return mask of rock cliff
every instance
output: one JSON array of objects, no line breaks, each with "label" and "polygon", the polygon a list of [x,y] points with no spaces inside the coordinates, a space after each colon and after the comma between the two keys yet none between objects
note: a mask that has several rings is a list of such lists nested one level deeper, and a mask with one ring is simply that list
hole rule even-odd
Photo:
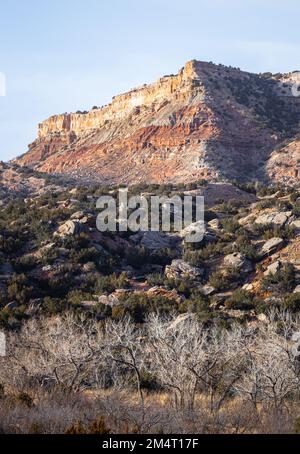
[{"label": "rock cliff", "polygon": [[187,182],[204,178],[211,181],[230,179],[246,180],[257,179],[262,181],[277,180],[293,183],[300,180],[300,147],[299,143],[300,99],[295,92],[295,84],[300,83],[300,73],[256,75],[233,68],[193,60],[189,62],[175,75],[165,76],[153,84],[140,87],[129,92],[115,97],[109,105],[86,112],[80,112],[53,116],[39,125],[38,137],[29,147],[29,151],[15,161],[19,164],[44,172],[69,174],[76,177],[95,180],[109,184],[149,182]]}]

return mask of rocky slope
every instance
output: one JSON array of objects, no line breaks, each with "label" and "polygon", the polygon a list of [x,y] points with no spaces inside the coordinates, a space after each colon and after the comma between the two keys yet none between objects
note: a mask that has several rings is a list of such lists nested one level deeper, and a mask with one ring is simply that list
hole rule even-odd
[{"label": "rocky slope", "polygon": [[29,168],[20,166],[16,163],[8,163],[0,162],[0,206],[5,205],[8,201],[20,196],[25,197],[32,196],[37,197],[49,192],[53,192],[71,187],[74,187],[75,180],[69,177],[58,175],[51,175],[43,172],[39,172]]},{"label": "rocky slope", "polygon": [[[300,191],[293,189],[260,188],[256,193],[243,191],[231,185],[211,183],[193,191],[208,198],[205,215],[205,232],[203,240],[197,244],[186,243],[186,229],[179,232],[99,232],[96,227],[97,212],[95,203],[102,189],[81,186],[77,188],[54,188],[46,193],[41,191],[25,198],[22,194],[0,205],[0,327],[15,327],[26,318],[34,316],[40,311],[49,314],[78,310],[87,311],[100,320],[111,317],[115,319],[126,313],[139,322],[150,312],[177,313],[194,312],[204,321],[246,320],[252,323],[260,319],[261,313],[273,309],[288,309],[299,313],[300,304]],[[167,192],[175,195],[191,193],[190,185],[168,186]],[[146,194],[165,195],[166,186],[151,185],[144,188]],[[135,194],[136,187],[131,187],[131,195]]]},{"label": "rocky slope", "polygon": [[257,179],[263,181],[276,180],[293,184],[300,179],[300,149],[299,140],[300,100],[291,89],[300,81],[300,72],[274,76],[270,74],[257,75],[210,63],[191,61],[177,75],[165,76],[152,85],[146,85],[114,98],[108,106],[87,112],[53,116],[39,125],[39,138],[29,146],[29,151],[17,160],[17,164],[29,166],[37,170],[50,173],[64,173],[83,178],[91,178],[104,183],[173,182],[188,182],[201,179],[215,180],[234,179],[244,180]]}]

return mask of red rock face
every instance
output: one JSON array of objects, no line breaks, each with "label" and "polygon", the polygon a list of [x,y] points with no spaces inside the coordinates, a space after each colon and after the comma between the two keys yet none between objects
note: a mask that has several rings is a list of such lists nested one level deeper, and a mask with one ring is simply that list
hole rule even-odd
[{"label": "red rock face", "polygon": [[300,119],[300,98],[292,97],[291,90],[294,75],[286,75],[276,79],[270,76],[260,76],[208,63],[191,61],[177,75],[164,77],[154,84],[142,87],[114,98],[110,105],[87,113],[69,114],[54,116],[39,125],[39,137],[29,148],[28,152],[16,161],[20,164],[29,166],[41,171],[69,174],[83,178],[91,178],[105,183],[172,182],[189,182],[204,178],[212,181],[218,179],[261,180],[289,178],[293,183],[299,179],[294,160],[289,158],[288,150],[286,161],[291,168],[289,174],[281,174],[273,164],[275,148],[294,138]]},{"label": "red rock face", "polygon": [[295,183],[300,181],[300,140],[296,138],[293,140],[289,140],[282,144],[278,149],[274,150],[267,164],[267,171],[270,179],[275,181],[282,182],[295,182]]}]

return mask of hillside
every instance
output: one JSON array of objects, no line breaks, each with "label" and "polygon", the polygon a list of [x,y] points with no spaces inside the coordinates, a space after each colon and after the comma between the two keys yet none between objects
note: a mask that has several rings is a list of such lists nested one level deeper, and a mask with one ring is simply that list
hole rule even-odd
[{"label": "hillside", "polygon": [[[204,195],[206,200],[206,230],[203,242],[190,244],[185,241],[185,230],[175,233],[149,232],[102,232],[97,231],[95,201],[106,189],[92,186],[67,188],[43,183],[42,175],[10,166],[3,170],[4,183],[13,178],[18,184],[10,201],[0,195],[0,273],[0,329],[7,337],[7,356],[0,359],[0,433],[66,433],[70,434],[137,433],[160,433],[162,426],[165,433],[278,433],[279,423],[281,433],[299,432],[300,192],[293,188],[260,187],[248,184],[238,187],[224,183],[134,186],[130,188],[132,194]],[[37,188],[24,198],[23,187],[28,181]],[[116,188],[108,188],[110,194],[116,193]]]},{"label": "hillside", "polygon": [[[133,186],[130,190],[131,196],[139,193],[180,195],[185,194],[204,195],[206,202],[206,231],[203,241],[196,244],[185,242],[186,230],[176,233],[150,232],[130,232],[102,233],[96,229],[96,199],[107,190],[97,187],[65,187],[54,184],[27,194],[25,200],[23,192],[1,198],[0,211],[0,327],[13,328],[37,311],[47,315],[78,309],[92,314],[101,320],[111,317],[118,319],[121,313],[130,314],[137,322],[143,320],[147,313],[155,310],[164,311],[195,312],[205,320],[226,320],[243,317],[249,321],[272,308],[290,308],[297,312],[299,307],[300,263],[299,259],[300,219],[300,193],[296,190],[248,186],[243,189],[229,184],[142,186]],[[31,176],[36,183],[44,180]]]},{"label": "hillside", "polygon": [[144,86],[115,97],[109,105],[89,111],[54,116],[40,124],[38,137],[29,147],[29,151],[15,161],[19,164],[28,166],[42,172],[66,174],[85,179],[91,179],[107,184],[133,183],[146,182],[150,183],[187,182],[205,179],[210,181],[223,180],[258,180],[266,183],[274,181],[293,184],[299,180],[300,147],[299,142],[300,97],[293,96],[292,87],[300,81],[300,72],[274,75],[269,73],[256,75],[233,68],[192,60],[175,75],[165,76],[153,84]]}]

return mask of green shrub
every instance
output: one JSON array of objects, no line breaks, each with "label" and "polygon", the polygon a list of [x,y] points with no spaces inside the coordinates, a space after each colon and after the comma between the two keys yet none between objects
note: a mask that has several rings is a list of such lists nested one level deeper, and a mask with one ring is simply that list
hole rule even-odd
[{"label": "green shrub", "polygon": [[256,249],[252,244],[250,239],[245,235],[241,235],[237,237],[236,243],[238,251],[244,255],[248,260],[254,261],[258,261],[259,259],[259,254]]},{"label": "green shrub", "polygon": [[296,312],[300,311],[300,294],[298,293],[294,294],[290,294],[285,297],[283,303],[284,308],[292,312]]},{"label": "green shrub", "polygon": [[220,291],[229,289],[232,285],[240,279],[240,274],[238,270],[233,269],[229,268],[226,272],[220,272],[218,271],[212,274],[211,275],[209,279],[209,284],[217,290]]},{"label": "green shrub", "polygon": [[222,228],[223,228],[225,232],[232,233],[236,233],[241,227],[238,222],[235,218],[226,218],[221,221]]},{"label": "green shrub", "polygon": [[91,248],[82,249],[78,251],[74,250],[71,251],[70,256],[71,261],[75,264],[79,263],[84,264],[90,262],[95,262],[100,255],[96,248],[95,247],[91,247]]},{"label": "green shrub", "polygon": [[207,301],[203,298],[192,298],[188,299],[181,304],[179,310],[182,313],[190,312],[191,313],[197,313],[197,314],[210,311],[209,310],[209,306]]},{"label": "green shrub", "polygon": [[290,200],[293,204],[294,203],[300,198],[300,192],[295,190],[290,196]]},{"label": "green shrub", "polygon": [[147,277],[147,281],[148,285],[153,287],[156,286],[163,286],[165,282],[165,278],[163,274],[153,273],[155,274],[152,274]]},{"label": "green shrub", "polygon": [[28,303],[30,299],[34,296],[34,291],[33,287],[29,285],[29,282],[25,274],[18,274],[20,275],[15,274],[10,280],[8,284],[7,291],[8,299],[10,302],[15,301],[20,304],[24,304]]},{"label": "green shrub", "polygon": [[300,217],[300,202],[298,202],[293,208],[293,215],[297,217]]},{"label": "green shrub", "polygon": [[112,308],[111,306],[100,303],[98,303],[96,307],[93,311],[94,314],[98,320],[102,320],[108,318],[112,316]]},{"label": "green shrub", "polygon": [[51,315],[57,314],[63,312],[68,306],[65,300],[57,298],[45,297],[43,300],[42,307],[45,312]]},{"label": "green shrub", "polygon": [[280,294],[285,294],[283,293],[291,292],[295,286],[295,272],[294,268],[292,264],[287,264],[275,274],[271,274],[264,277],[261,284],[262,290],[269,291],[274,291]]},{"label": "green shrub", "polygon": [[[163,248],[151,255],[151,259],[149,261],[154,264],[165,266],[169,264],[177,257],[177,253],[175,249],[165,248]],[[147,259],[148,261],[148,256]]]},{"label": "green shrub", "polygon": [[95,293],[111,293],[115,291],[117,289],[125,289],[129,287],[129,282],[127,277],[125,273],[121,273],[118,277],[118,275],[114,273],[114,274],[107,276],[101,276],[96,280],[95,287],[94,289]]},{"label": "green shrub", "polygon": [[[123,314],[127,314],[132,318],[135,323],[141,323],[145,322],[147,315],[151,313],[168,314],[174,311],[178,311],[178,304],[174,301],[167,298],[163,296],[151,296],[139,294],[132,294],[128,296],[125,296],[122,302]],[[113,307],[113,311],[112,315],[115,316],[115,312]],[[122,314],[122,311],[118,310],[119,314]]]},{"label": "green shrub", "polygon": [[253,295],[245,290],[241,289],[238,289],[233,293],[231,297],[226,300],[225,304],[226,308],[230,309],[243,310],[250,310],[254,308],[255,308],[255,303]]}]

